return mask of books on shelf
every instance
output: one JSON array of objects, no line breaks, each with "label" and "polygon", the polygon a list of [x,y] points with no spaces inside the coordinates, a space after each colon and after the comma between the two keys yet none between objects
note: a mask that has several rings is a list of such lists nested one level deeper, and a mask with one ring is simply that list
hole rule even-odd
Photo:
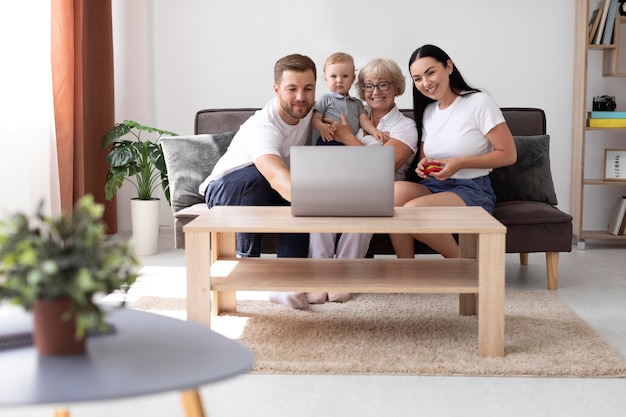
[{"label": "books on shelf", "polygon": [[593,112],[588,112],[588,116],[589,118],[600,119],[626,119],[626,111],[591,111]]},{"label": "books on shelf", "polygon": [[609,8],[611,1],[609,0],[601,0],[598,7],[602,9],[602,13],[600,21],[595,38],[593,44],[601,44],[602,40],[602,36],[604,31],[605,26]]},{"label": "books on shelf", "polygon": [[619,1],[617,0],[606,0],[611,2],[610,3],[603,33],[601,43],[607,45],[612,43],[612,41],[614,30],[615,19],[617,12],[618,5]]},{"label": "books on shelf", "polygon": [[625,234],[626,224],[626,195],[618,197],[612,214],[611,219],[607,227],[610,234],[617,235],[621,235]]},{"label": "books on shelf", "polygon": [[588,127],[595,128],[626,128],[626,111],[592,111],[587,113],[588,115]]},{"label": "books on shelf", "polygon": [[600,118],[588,118],[588,126],[592,128],[626,128],[626,118],[610,118],[612,119],[606,118],[602,119]]},{"label": "books on shelf", "polygon": [[588,43],[591,44],[593,43],[601,18],[602,13],[602,9],[596,9],[592,12],[591,17],[589,22],[588,37]]}]

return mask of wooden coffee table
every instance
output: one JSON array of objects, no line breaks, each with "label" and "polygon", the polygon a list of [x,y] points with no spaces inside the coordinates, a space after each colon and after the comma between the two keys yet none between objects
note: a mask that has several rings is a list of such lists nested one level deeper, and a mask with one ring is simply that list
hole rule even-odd
[{"label": "wooden coffee table", "polygon": [[[361,293],[459,293],[459,313],[463,315],[478,315],[478,331],[479,355],[493,357],[504,356],[504,311],[505,227],[480,207],[448,207],[396,208],[394,217],[292,217],[289,207],[262,207],[218,206],[184,226],[186,251],[187,279],[187,318],[210,326],[211,313],[216,314],[236,311],[236,291],[344,292]],[[299,233],[320,232],[357,233],[410,233],[459,234],[460,259],[431,258],[401,259],[384,258],[353,259],[236,258],[235,232],[273,233],[282,232]],[[209,300],[213,290],[213,303]]]}]

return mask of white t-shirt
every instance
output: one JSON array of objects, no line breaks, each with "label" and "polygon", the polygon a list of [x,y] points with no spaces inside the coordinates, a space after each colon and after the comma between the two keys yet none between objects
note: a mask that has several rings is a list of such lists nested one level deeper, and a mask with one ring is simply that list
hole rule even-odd
[{"label": "white t-shirt", "polygon": [[[412,119],[405,116],[400,112],[396,104],[380,121],[377,126],[378,131],[389,131],[390,137],[406,144],[412,150],[414,154],[417,150],[417,145],[418,137],[415,123]],[[395,171],[395,180],[404,180],[406,173],[413,158],[409,158],[400,168]],[[357,136],[360,141],[366,145],[371,145],[380,144],[373,136],[369,135],[362,137],[362,129]]]},{"label": "white t-shirt", "polygon": [[[459,95],[447,109],[440,110],[437,102],[429,104],[425,109],[423,119],[423,145],[424,155],[435,160],[456,157],[482,155],[492,151],[493,147],[485,135],[497,125],[505,121],[504,117],[497,103],[486,92],[478,92],[463,96]],[[459,170],[451,177],[457,179],[470,179],[488,175],[491,169],[477,169],[471,168]]]},{"label": "white t-shirt", "polygon": [[243,123],[234,137],[225,154],[219,159],[211,173],[199,187],[200,194],[204,195],[209,183],[241,168],[252,165],[258,157],[269,154],[280,156],[289,168],[290,162],[290,147],[295,146],[305,145],[310,132],[312,110],[295,125],[290,125],[283,121],[278,112],[278,101],[275,97],[265,107],[258,111]]}]

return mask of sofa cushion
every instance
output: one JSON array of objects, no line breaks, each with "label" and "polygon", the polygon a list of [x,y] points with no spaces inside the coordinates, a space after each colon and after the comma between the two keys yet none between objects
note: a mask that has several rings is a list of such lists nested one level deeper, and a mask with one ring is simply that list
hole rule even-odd
[{"label": "sofa cushion", "polygon": [[494,215],[501,223],[507,227],[506,244],[506,253],[559,252],[570,252],[572,248],[572,216],[548,204],[532,201],[511,201],[496,204]]},{"label": "sofa cushion", "polygon": [[172,209],[174,213],[198,203],[204,203],[203,196],[199,194],[198,187],[211,172],[217,161],[226,151],[236,131],[230,131],[222,134],[207,134],[183,136],[162,137],[161,142],[169,178]]},{"label": "sofa cushion", "polygon": [[558,205],[552,178],[550,166],[549,143],[550,139],[549,135],[537,135],[535,136],[514,136],[518,156],[515,164],[505,167],[494,169],[490,175],[491,180],[496,196],[496,202],[525,200],[541,202],[553,205]]},{"label": "sofa cushion", "polygon": [[494,217],[504,225],[508,227],[516,225],[526,225],[531,224],[540,225],[554,223],[560,223],[571,224],[572,218],[571,216],[550,205],[543,203],[532,201],[511,201],[497,204],[494,211]]}]

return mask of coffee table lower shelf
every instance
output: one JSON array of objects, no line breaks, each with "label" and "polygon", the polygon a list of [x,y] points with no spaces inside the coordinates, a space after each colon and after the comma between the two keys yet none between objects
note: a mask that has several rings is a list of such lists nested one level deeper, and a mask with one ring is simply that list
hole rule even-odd
[{"label": "coffee table lower shelf", "polygon": [[222,259],[213,263],[210,270],[211,288],[214,293],[213,314],[220,314],[236,311],[236,291],[327,292],[330,288],[334,292],[369,293],[454,293],[460,296],[459,313],[463,315],[476,315],[476,295],[479,291],[478,282],[478,262],[473,259],[449,259],[445,260],[411,259],[404,260],[392,259],[297,259],[278,258],[272,259],[249,258],[239,259]]},{"label": "coffee table lower shelf", "polygon": [[253,258],[240,259],[220,259],[211,266],[211,290],[216,291],[234,291],[238,290],[255,291],[296,291],[303,292],[326,291],[330,288],[335,292],[394,293],[404,292],[429,293],[478,293],[478,264],[476,260],[470,259],[427,260],[371,259],[308,259],[280,258],[271,259]]}]

